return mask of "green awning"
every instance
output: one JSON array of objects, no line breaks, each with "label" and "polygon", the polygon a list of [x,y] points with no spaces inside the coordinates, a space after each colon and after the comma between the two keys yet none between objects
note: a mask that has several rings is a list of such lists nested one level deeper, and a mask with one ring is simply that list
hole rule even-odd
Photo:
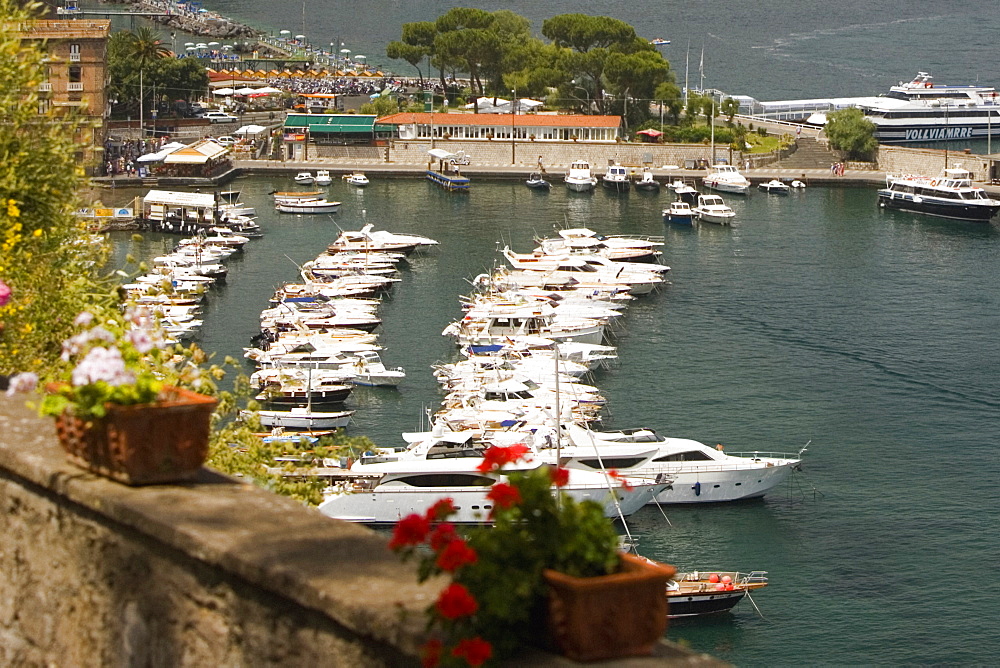
[{"label": "green awning", "polygon": [[377,117],[373,115],[345,114],[289,114],[286,118],[284,125],[285,129],[307,129],[312,134],[322,133],[331,134],[369,134],[373,133],[374,124]]}]

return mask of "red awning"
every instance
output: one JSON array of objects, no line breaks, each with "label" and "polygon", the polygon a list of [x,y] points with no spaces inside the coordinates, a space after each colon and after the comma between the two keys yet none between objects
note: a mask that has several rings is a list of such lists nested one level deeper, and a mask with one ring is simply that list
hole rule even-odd
[{"label": "red awning", "polygon": [[652,129],[647,129],[642,131],[637,132],[636,134],[643,135],[653,138],[656,138],[662,136],[663,132]]}]

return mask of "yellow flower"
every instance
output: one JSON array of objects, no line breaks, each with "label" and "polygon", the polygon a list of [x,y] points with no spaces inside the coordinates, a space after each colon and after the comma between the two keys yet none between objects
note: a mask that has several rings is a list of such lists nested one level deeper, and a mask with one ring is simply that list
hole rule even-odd
[{"label": "yellow flower", "polygon": [[35,237],[39,237],[42,236],[43,232],[41,229],[37,229],[33,232],[33,236]]},{"label": "yellow flower", "polygon": [[25,334],[29,334],[33,331],[33,327],[32,323],[28,322],[23,324],[22,331]]},{"label": "yellow flower", "polygon": [[17,206],[15,200],[9,199],[7,202],[7,215],[10,217],[15,218],[20,216],[20,210]]}]

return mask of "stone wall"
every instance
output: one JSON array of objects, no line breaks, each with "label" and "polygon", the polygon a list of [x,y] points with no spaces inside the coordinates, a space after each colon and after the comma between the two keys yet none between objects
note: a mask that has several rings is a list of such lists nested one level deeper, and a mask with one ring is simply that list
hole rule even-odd
[{"label": "stone wall", "polygon": [[[611,159],[619,164],[640,169],[649,157],[649,165],[656,168],[666,165],[684,166],[686,160],[710,160],[712,156],[711,146],[701,144],[670,144],[518,141],[513,147],[509,140],[434,140],[434,147],[452,152],[465,151],[470,157],[473,165],[485,165],[535,167],[540,155],[547,170],[557,169],[563,171],[575,160],[586,159],[596,171],[602,171]],[[428,162],[427,150],[431,148],[430,140],[395,140],[390,143],[389,163],[419,164]],[[741,161],[741,154],[732,155],[728,147],[716,146],[715,158]]]},{"label": "stone wall", "polygon": [[995,162],[986,156],[938,149],[915,148],[890,145],[879,145],[877,156],[878,169],[889,174],[910,174],[932,176],[939,176],[945,167],[961,167],[969,170],[975,182],[989,182],[991,165]]},{"label": "stone wall", "polygon": [[[315,510],[205,469],[191,483],[132,488],[88,474],[68,464],[57,444],[52,420],[38,418],[19,398],[0,397],[0,633],[0,666],[351,666],[416,666],[425,625],[424,609],[436,598],[439,584],[417,585],[415,572],[386,549],[386,535],[324,517]],[[601,664],[612,666],[719,666],[718,661],[663,642],[653,657]],[[531,667],[578,665],[537,650],[527,649],[511,665]]]}]

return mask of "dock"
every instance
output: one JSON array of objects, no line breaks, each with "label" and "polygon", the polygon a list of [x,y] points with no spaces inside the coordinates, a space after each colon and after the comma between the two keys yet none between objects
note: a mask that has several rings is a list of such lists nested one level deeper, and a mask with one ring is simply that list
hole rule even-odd
[{"label": "dock", "polygon": [[425,175],[428,180],[451,192],[468,192],[470,188],[470,179],[466,177],[459,175],[450,176],[441,172],[433,170],[426,170]]}]

